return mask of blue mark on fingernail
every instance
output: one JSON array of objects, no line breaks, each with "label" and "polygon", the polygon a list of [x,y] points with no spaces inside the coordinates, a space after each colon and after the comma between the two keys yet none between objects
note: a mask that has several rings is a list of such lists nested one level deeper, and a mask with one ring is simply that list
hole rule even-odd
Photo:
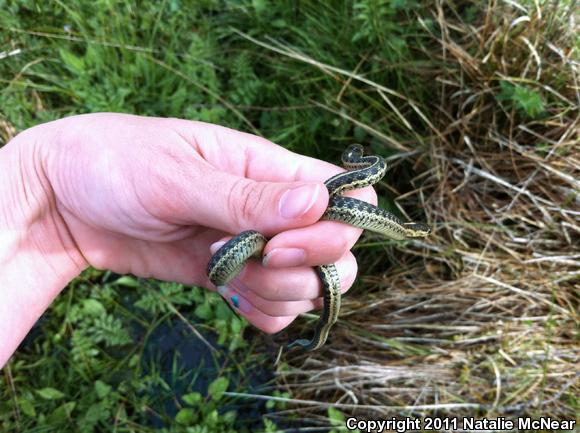
[{"label": "blue mark on fingernail", "polygon": [[236,308],[239,308],[239,300],[238,295],[233,295],[235,296],[232,296],[231,300],[233,304]]}]

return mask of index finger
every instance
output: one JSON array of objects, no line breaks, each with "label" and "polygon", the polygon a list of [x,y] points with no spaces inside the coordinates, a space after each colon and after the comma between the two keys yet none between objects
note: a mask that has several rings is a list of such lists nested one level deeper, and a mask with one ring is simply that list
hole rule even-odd
[{"label": "index finger", "polygon": [[330,177],[342,171],[340,167],[325,161],[295,153],[262,137],[221,126],[200,122],[196,122],[177,119],[170,119],[175,123],[174,127],[193,145],[208,163],[226,172],[257,181],[279,182],[306,181],[324,181]]}]

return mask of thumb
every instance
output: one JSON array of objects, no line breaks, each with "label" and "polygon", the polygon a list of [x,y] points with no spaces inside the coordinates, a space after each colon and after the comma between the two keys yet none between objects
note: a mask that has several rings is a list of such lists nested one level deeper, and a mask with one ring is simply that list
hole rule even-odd
[{"label": "thumb", "polygon": [[322,182],[273,182],[257,181],[221,172],[202,183],[212,183],[213,188],[209,185],[197,203],[196,216],[198,223],[230,233],[238,233],[245,230],[251,229],[259,231],[268,236],[288,229],[307,226],[316,222],[321,218],[328,204],[328,191]]}]

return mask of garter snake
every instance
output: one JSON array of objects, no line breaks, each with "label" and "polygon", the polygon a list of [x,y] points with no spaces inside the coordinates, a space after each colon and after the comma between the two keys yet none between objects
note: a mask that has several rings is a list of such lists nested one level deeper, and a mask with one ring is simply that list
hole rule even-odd
[{"label": "garter snake", "polygon": [[[388,166],[381,156],[363,156],[363,146],[354,143],[344,151],[341,158],[343,165],[348,171],[336,175],[328,179],[325,183],[330,195],[329,204],[322,218],[341,222],[378,233],[395,240],[425,237],[430,233],[430,227],[422,223],[404,222],[390,212],[357,199],[341,196],[342,192],[365,187],[377,183],[384,175]],[[210,281],[217,286],[224,286],[240,272],[249,258],[260,257],[267,240],[260,232],[249,230],[241,233],[224,244],[210,259],[207,270]],[[299,347],[305,350],[314,350],[319,348],[325,343],[330,329],[337,320],[341,301],[340,281],[334,264],[318,265],[316,270],[323,287],[324,303],[323,312],[318,322],[312,339],[299,339],[287,346],[290,348]]]}]

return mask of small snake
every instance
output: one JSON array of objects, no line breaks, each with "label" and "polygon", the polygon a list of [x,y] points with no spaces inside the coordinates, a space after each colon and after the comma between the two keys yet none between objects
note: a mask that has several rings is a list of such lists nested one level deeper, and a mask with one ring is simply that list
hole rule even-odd
[{"label": "small snake", "polygon": [[[362,188],[377,183],[384,175],[388,166],[381,156],[363,156],[363,146],[354,143],[344,151],[341,158],[343,165],[348,171],[336,175],[328,179],[325,183],[330,195],[329,204],[321,219],[337,221],[378,233],[395,240],[426,237],[430,232],[430,227],[422,223],[404,222],[390,212],[357,199],[341,196],[341,192]],[[250,257],[260,257],[267,240],[260,232],[249,230],[241,233],[224,244],[210,259],[207,270],[209,280],[216,286],[223,286],[236,277]],[[309,351],[318,349],[324,344],[331,328],[337,320],[341,301],[341,286],[335,264],[317,265],[316,270],[322,283],[324,295],[324,308],[315,330],[314,336],[311,340],[299,339],[288,345],[288,348],[298,347]]]}]

